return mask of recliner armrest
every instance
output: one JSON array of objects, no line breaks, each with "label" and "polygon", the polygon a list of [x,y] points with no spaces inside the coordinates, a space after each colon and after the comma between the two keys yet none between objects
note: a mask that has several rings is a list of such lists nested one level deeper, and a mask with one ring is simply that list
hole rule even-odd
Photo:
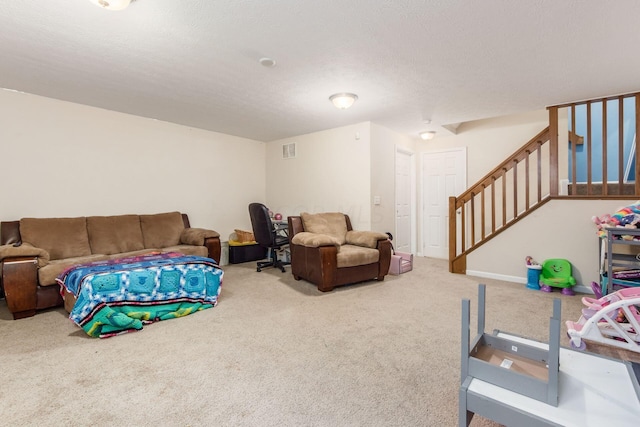
[{"label": "recliner armrest", "polygon": [[346,232],[346,243],[352,245],[366,247],[374,249],[378,248],[378,241],[388,239],[388,235],[379,232],[367,231],[356,231],[352,230]]},{"label": "recliner armrest", "polygon": [[220,234],[218,232],[201,228],[185,228],[182,232],[180,238],[181,244],[184,244],[198,246],[204,246],[206,238],[211,238],[220,237]]},{"label": "recliner armrest", "polygon": [[307,232],[299,232],[291,239],[291,243],[297,245],[308,247],[312,247],[333,246],[340,247],[340,242],[335,238],[331,236],[324,234],[315,233]]},{"label": "recliner armrest", "polygon": [[0,245],[0,261],[11,258],[30,257],[37,257],[38,263],[38,267],[42,267],[48,264],[50,259],[49,253],[45,250],[34,246],[28,243],[24,243],[19,246],[7,245]]}]

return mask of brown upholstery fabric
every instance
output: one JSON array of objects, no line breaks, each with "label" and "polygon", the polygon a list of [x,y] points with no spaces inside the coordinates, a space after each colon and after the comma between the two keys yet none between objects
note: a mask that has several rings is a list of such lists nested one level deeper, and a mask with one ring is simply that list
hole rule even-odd
[{"label": "brown upholstery fabric", "polygon": [[337,268],[358,266],[368,264],[377,263],[379,259],[379,250],[368,248],[346,244],[341,246],[339,251],[337,254]]},{"label": "brown upholstery fabric", "polygon": [[165,213],[150,215],[140,215],[140,222],[145,248],[163,248],[180,244],[180,236],[185,227],[180,212]]},{"label": "brown upholstery fabric", "polygon": [[104,255],[88,255],[90,256],[76,257],[51,261],[48,265],[38,269],[38,274],[39,284],[42,286],[49,286],[57,284],[55,280],[58,275],[62,273],[65,269],[74,265],[79,264],[108,259],[108,256]]},{"label": "brown upholstery fabric", "polygon": [[113,260],[111,259],[116,259],[127,258],[135,256],[146,255],[159,254],[162,252],[158,249],[143,249],[141,250],[133,251],[129,252],[114,254],[108,256],[108,259]]},{"label": "brown upholstery fabric", "polygon": [[345,216],[343,213],[326,213],[310,214],[305,212],[300,215],[306,232],[325,234],[334,237],[339,241],[340,245],[343,245],[346,241],[347,226]]},{"label": "brown upholstery fabric", "polygon": [[332,245],[340,247],[340,243],[335,237],[324,234],[318,234],[307,232],[300,232],[295,235],[291,241],[291,243],[300,245],[308,247],[316,247]]},{"label": "brown upholstery fabric", "polygon": [[212,230],[208,230],[200,228],[185,228],[181,233],[180,239],[180,243],[187,245],[192,245],[203,246],[206,238],[218,237],[221,235],[217,232]]},{"label": "brown upholstery fabric", "polygon": [[32,244],[35,247],[43,249],[48,252],[51,260],[61,259],[85,256],[91,255],[91,248],[89,242],[85,217],[80,217],[76,218],[24,218],[20,220],[20,231],[23,242]]},{"label": "brown upholstery fabric", "polygon": [[185,255],[192,255],[197,256],[208,257],[208,251],[207,247],[203,246],[183,245],[177,245],[175,246],[166,247],[162,248],[162,253],[171,252],[177,252],[181,253]]},{"label": "brown upholstery fabric", "polygon": [[388,236],[384,233],[369,231],[355,231],[351,230],[346,233],[346,243],[353,245],[366,247],[375,249],[378,245],[378,240],[387,240]]},{"label": "brown upholstery fabric", "polygon": [[36,248],[29,244],[25,243],[17,247],[12,246],[14,245],[0,245],[0,262],[6,258],[17,257],[38,257],[38,266],[41,267],[45,265],[49,262],[49,254],[44,250],[40,248]]},{"label": "brown upholstery fabric", "polygon": [[104,254],[108,255],[145,249],[140,223],[139,215],[119,215],[117,216],[92,216],[86,218],[89,240],[91,248],[93,254]]}]

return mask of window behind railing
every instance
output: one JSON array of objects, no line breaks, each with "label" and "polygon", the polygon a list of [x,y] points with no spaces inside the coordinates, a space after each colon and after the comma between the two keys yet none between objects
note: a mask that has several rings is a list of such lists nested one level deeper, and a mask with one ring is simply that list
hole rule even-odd
[{"label": "window behind railing", "polygon": [[568,149],[568,192],[570,196],[634,195],[636,179],[636,155],[637,103],[638,93],[565,105],[567,109],[569,131],[580,137],[574,143],[570,143]]}]

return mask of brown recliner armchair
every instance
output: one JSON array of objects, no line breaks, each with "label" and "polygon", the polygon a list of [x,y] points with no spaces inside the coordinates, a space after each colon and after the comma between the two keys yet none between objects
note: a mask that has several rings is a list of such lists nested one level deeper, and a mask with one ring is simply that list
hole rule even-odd
[{"label": "brown recliner armchair", "polygon": [[317,285],[318,290],[325,292],[330,291],[336,286],[355,283],[374,279],[382,281],[389,270],[392,249],[387,234],[369,231],[354,231],[348,215],[341,213],[325,213],[313,214],[303,213],[299,216],[288,216],[288,222],[290,245],[292,274],[296,280],[304,279]]}]

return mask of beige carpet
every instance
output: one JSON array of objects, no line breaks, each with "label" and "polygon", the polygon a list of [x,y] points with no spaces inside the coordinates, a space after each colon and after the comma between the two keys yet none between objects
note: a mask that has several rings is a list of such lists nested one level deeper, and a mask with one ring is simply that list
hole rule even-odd
[{"label": "beige carpet", "polygon": [[[460,353],[460,314],[462,297],[471,299],[474,332],[478,281],[487,284],[487,332],[495,328],[546,341],[554,296],[563,299],[562,320],[578,320],[581,306],[580,298],[527,290],[523,285],[448,274],[446,261],[416,257],[414,271],[400,276],[388,276],[384,281],[340,288],[330,293],[319,293],[311,283],[293,280],[291,274],[269,269],[257,274],[254,263],[226,266],[222,296],[217,307],[183,318],[147,325],[142,331],[102,340],[90,338],[69,320],[62,309],[51,310],[23,320],[12,321],[3,299],[0,303],[0,421],[4,425],[265,426],[457,426]],[[489,421],[475,416],[473,426],[496,425]],[[569,345],[563,329],[563,345]]]}]

